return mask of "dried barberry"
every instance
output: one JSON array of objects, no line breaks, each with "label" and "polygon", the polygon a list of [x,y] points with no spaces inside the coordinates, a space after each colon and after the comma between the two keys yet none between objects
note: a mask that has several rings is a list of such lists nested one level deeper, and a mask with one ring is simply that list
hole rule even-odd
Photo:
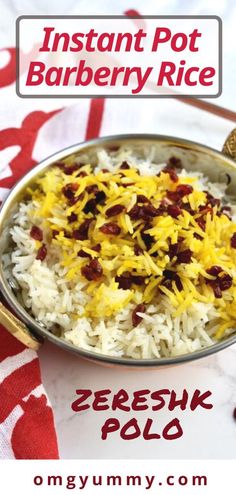
[{"label": "dried barberry", "polygon": [[101,244],[100,243],[96,244],[96,245],[91,247],[91,249],[97,252],[100,252],[101,250]]},{"label": "dried barberry", "polygon": [[211,286],[213,290],[214,294],[216,298],[221,298],[222,296],[222,294],[218,281],[216,280],[212,281],[209,282],[209,283]]},{"label": "dried barberry", "polygon": [[193,254],[193,252],[189,249],[185,249],[187,250],[182,251],[177,254],[177,262],[179,263],[183,263],[187,264],[191,263],[191,258]]},{"label": "dried barberry", "polygon": [[52,230],[52,236],[53,240],[58,234],[59,236],[59,231],[57,230]]},{"label": "dried barberry", "polygon": [[136,256],[143,254],[143,249],[137,244],[135,244],[134,247],[134,252]]},{"label": "dried barberry", "polygon": [[132,314],[132,319],[133,327],[134,327],[138,326],[143,319],[138,313],[145,313],[145,305],[141,303],[140,305],[139,303],[133,311]]},{"label": "dried barberry", "polygon": [[[78,256],[86,258],[92,258],[92,255],[88,253],[86,253],[82,248],[78,253],[77,252]],[[100,252],[101,249],[101,245],[99,244],[96,245],[91,247],[91,251],[92,250],[96,252]]]},{"label": "dried barberry", "polygon": [[167,166],[173,168],[178,169],[182,169],[183,167],[181,159],[173,156],[168,159]]},{"label": "dried barberry", "polygon": [[89,193],[88,194],[94,193],[92,194],[98,193],[99,190],[97,185],[96,184],[92,184],[94,185],[87,186],[85,190]]},{"label": "dried barberry", "polygon": [[177,273],[171,270],[166,269],[163,271],[163,275],[165,279],[168,279],[173,280],[175,278],[176,274]]},{"label": "dried barberry", "polygon": [[142,206],[135,204],[132,208],[128,213],[131,219],[135,220],[140,219],[148,220],[148,218],[153,217],[159,216],[160,215],[160,211],[159,209],[154,207],[151,203],[147,203],[149,204],[142,204]]},{"label": "dried barberry", "polygon": [[147,204],[144,204],[141,208],[142,214],[144,218],[147,217],[155,217],[159,215],[159,213],[158,209],[154,207],[151,203]]},{"label": "dried barberry", "polygon": [[152,243],[153,245],[154,238],[150,235],[151,234],[144,232],[150,228],[150,225],[145,225],[144,229],[141,231],[141,235],[142,239],[145,244],[148,250],[149,248],[150,250]]},{"label": "dried barberry", "polygon": [[186,203],[185,204],[182,200],[180,203],[179,201],[179,206],[190,214],[193,215],[195,214],[195,211],[193,210],[188,202]]},{"label": "dried barberry", "polygon": [[137,197],[137,203],[149,203],[150,201],[146,196],[142,194],[138,194]]},{"label": "dried barberry", "polygon": [[132,275],[132,283],[136,284],[136,285],[140,286],[144,283],[145,279],[146,278],[138,275]]},{"label": "dried barberry", "polygon": [[210,213],[212,219],[213,217],[213,208],[210,206],[202,205],[200,206],[199,207],[199,211],[201,211],[202,215],[203,216],[208,215],[206,214]]},{"label": "dried barberry", "polygon": [[69,199],[68,200],[69,205],[72,206],[76,204],[77,202],[82,200],[84,196],[84,193],[82,193],[78,196],[74,196]]},{"label": "dried barberry", "polygon": [[90,261],[90,263],[81,268],[81,272],[84,277],[88,280],[91,281],[95,280],[95,281],[101,278],[103,274],[102,266],[100,264],[97,259],[94,259]]},{"label": "dried barberry", "polygon": [[47,248],[45,244],[43,244],[38,250],[36,257],[36,261],[37,260],[43,261],[46,258],[47,254]]},{"label": "dried barberry", "polygon": [[177,289],[180,291],[184,290],[183,289],[183,286],[180,278],[178,274],[176,274],[174,281],[175,281]]},{"label": "dried barberry", "polygon": [[220,205],[220,199],[216,198],[211,194],[207,191],[204,191],[206,195],[207,200],[207,204],[212,206],[212,207],[216,206],[219,207]]},{"label": "dried barberry", "polygon": [[162,286],[163,285],[169,289],[172,289],[172,282],[174,281],[178,290],[180,291],[184,288],[183,287],[181,280],[179,276],[176,272],[169,270],[164,270],[163,274],[164,278],[162,282]]},{"label": "dried barberry", "polygon": [[176,189],[176,193],[182,198],[192,193],[193,191],[193,187],[191,185],[187,184],[179,184]]},{"label": "dried barberry", "polygon": [[214,280],[205,279],[206,283],[211,286],[214,292],[216,298],[221,298],[222,296],[222,291],[228,290],[232,285],[233,279],[232,281],[232,277],[229,274],[225,273],[223,275],[219,276],[219,274],[223,271],[221,267],[217,265],[215,265],[205,271],[209,274],[216,277]]},{"label": "dried barberry", "polygon": [[179,179],[177,174],[173,168],[166,167],[161,171],[164,173],[170,174],[169,175],[170,179],[174,182],[178,182]]},{"label": "dried barberry", "polygon": [[181,198],[179,194],[175,191],[167,191],[167,197],[163,199],[167,200],[166,199],[170,201],[166,204],[172,204],[170,202],[177,203]]},{"label": "dried barberry", "polygon": [[123,275],[114,277],[116,282],[117,282],[120,289],[126,290],[130,289],[132,284],[132,280],[130,274],[127,276]]},{"label": "dried barberry", "polygon": [[106,212],[106,217],[110,217],[115,216],[119,214],[123,211],[124,211],[125,207],[123,205],[117,204],[112,207],[108,208]]},{"label": "dried barberry", "polygon": [[102,191],[97,191],[99,192],[95,194],[96,203],[100,203],[99,204],[103,202],[104,202],[104,201],[106,198],[106,196],[104,192]]},{"label": "dried barberry", "polygon": [[120,169],[126,170],[124,169],[130,169],[130,167],[128,163],[126,162],[128,161],[123,161],[120,167]]},{"label": "dried barberry", "polygon": [[173,243],[175,244],[170,244],[169,247],[168,255],[171,261],[176,255],[177,255],[179,246],[179,243]]},{"label": "dried barberry", "polygon": [[206,222],[203,217],[200,217],[196,219],[196,222],[203,231],[205,231],[206,226]]},{"label": "dried barberry", "polygon": [[204,239],[203,238],[200,234],[196,233],[193,234],[193,235],[196,239],[200,240]]},{"label": "dried barberry", "polygon": [[136,204],[131,208],[132,209],[128,211],[128,215],[129,215],[131,219],[136,220],[140,218],[140,214],[141,208],[138,204]]},{"label": "dried barberry", "polygon": [[91,255],[87,253],[82,249],[80,250],[79,250],[77,254],[79,257],[86,258],[91,258]]},{"label": "dried barberry", "polygon": [[89,199],[91,200],[87,201],[86,205],[84,206],[83,210],[86,214],[91,213],[95,214],[96,212],[97,214],[96,201],[95,199]]},{"label": "dried barberry", "polygon": [[127,273],[124,273],[120,276],[116,276],[115,281],[119,284],[119,288],[126,290],[131,288],[132,284],[132,283],[140,286],[141,285],[144,283],[145,278],[141,276],[137,275],[133,275],[129,272],[125,272]]},{"label": "dried barberry", "polygon": [[78,188],[79,187],[77,183],[67,183],[62,189],[62,191],[65,197],[70,200],[73,199]]},{"label": "dried barberry", "polygon": [[[162,285],[168,289],[168,290],[172,290],[172,279],[170,279],[166,278],[168,279],[163,279],[161,285]],[[161,288],[160,287],[160,291],[163,292]]]},{"label": "dried barberry", "polygon": [[30,235],[34,240],[41,241],[43,240],[43,232],[38,226],[34,225],[33,225],[30,231]]},{"label": "dried barberry", "polygon": [[218,278],[219,284],[219,286],[222,292],[223,291],[228,290],[232,285],[232,281],[233,283],[232,277],[228,274],[224,274],[224,275]]},{"label": "dried barberry", "polygon": [[73,164],[69,166],[62,162],[56,162],[55,165],[62,169],[65,175],[71,175],[75,172],[79,170],[83,165],[84,164],[78,164],[80,163]]},{"label": "dried barberry", "polygon": [[170,204],[167,198],[164,198],[161,202],[159,206],[156,209],[156,211],[157,215],[155,216],[163,216],[164,214],[167,210],[168,203],[169,204]]},{"label": "dried barberry", "polygon": [[90,224],[92,221],[92,219],[86,219],[79,227],[78,229],[73,230],[72,234],[74,239],[79,240],[84,240],[88,239],[88,232]]},{"label": "dried barberry", "polygon": [[101,232],[108,235],[114,235],[116,236],[120,234],[121,230],[119,226],[115,223],[111,222],[110,222],[103,224],[100,228]]},{"label": "dried barberry", "polygon": [[76,164],[65,168],[64,171],[65,174],[67,175],[71,175],[75,172],[79,170],[83,165],[83,164],[80,165]]},{"label": "dried barberry", "polygon": [[78,177],[82,177],[83,178],[89,175],[88,174],[88,173],[84,171],[81,171],[78,175]]},{"label": "dried barberry", "polygon": [[72,238],[72,237],[71,233],[65,230],[64,233],[64,237],[69,239]]},{"label": "dried barberry", "polygon": [[210,275],[214,276],[218,276],[223,270],[220,266],[216,265],[213,265],[213,266],[207,269],[206,272]]},{"label": "dried barberry", "polygon": [[67,219],[69,223],[73,223],[73,222],[77,221],[78,217],[77,216],[73,211],[67,218]]},{"label": "dried barberry", "polygon": [[231,239],[230,244],[231,242],[231,247],[235,249],[236,249],[236,232],[232,235]]},{"label": "dried barberry", "polygon": [[177,205],[168,205],[167,208],[167,212],[171,217],[176,219],[181,213],[181,208]]}]

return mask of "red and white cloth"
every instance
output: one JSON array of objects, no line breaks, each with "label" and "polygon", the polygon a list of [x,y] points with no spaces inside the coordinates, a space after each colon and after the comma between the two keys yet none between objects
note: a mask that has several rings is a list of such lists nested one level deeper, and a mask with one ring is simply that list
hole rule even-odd
[{"label": "red and white cloth", "polygon": [[53,414],[42,384],[38,358],[35,352],[27,349],[4,329],[0,327],[0,398],[1,402],[0,411],[0,459],[9,459],[13,458],[20,459],[54,459],[58,458],[58,450],[56,434],[54,425]]}]

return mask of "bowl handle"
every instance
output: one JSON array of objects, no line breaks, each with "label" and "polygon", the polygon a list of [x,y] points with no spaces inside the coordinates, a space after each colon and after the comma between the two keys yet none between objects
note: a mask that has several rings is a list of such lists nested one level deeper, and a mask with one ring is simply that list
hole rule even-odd
[{"label": "bowl handle", "polygon": [[0,323],[18,340],[26,346],[31,349],[36,351],[40,348],[41,342],[29,332],[28,328],[17,318],[0,302]]},{"label": "bowl handle", "polygon": [[231,158],[236,161],[236,128],[234,129],[233,129],[226,139],[222,150],[223,153]]}]

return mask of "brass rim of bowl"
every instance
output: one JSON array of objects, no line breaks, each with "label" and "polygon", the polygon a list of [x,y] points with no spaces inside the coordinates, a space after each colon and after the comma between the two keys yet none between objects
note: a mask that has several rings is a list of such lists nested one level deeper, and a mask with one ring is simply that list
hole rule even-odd
[{"label": "brass rim of bowl", "polygon": [[[44,337],[45,338],[63,348],[88,360],[109,365],[118,365],[136,368],[155,368],[190,362],[208,356],[226,348],[236,342],[236,334],[210,346],[194,352],[177,356],[165,358],[136,359],[125,357],[118,357],[106,355],[91,351],[87,351],[72,344],[53,334],[42,326],[31,316],[27,312],[25,308],[21,305],[12,291],[5,277],[1,261],[0,263],[0,290],[5,300],[14,312],[29,329],[33,337],[42,342]],[[69,156],[82,151],[84,152],[101,145],[121,144],[131,141],[135,142],[142,141],[165,142],[181,148],[191,149],[211,155],[225,161],[235,169],[236,165],[234,161],[223,153],[205,145],[192,141],[170,136],[151,134],[119,134],[97,138],[67,147],[60,151],[53,154],[34,167],[16,183],[3,203],[0,209],[0,224],[1,224],[8,210],[14,203],[14,199],[18,193],[24,189],[24,186],[38,174],[55,162],[64,159]]]}]

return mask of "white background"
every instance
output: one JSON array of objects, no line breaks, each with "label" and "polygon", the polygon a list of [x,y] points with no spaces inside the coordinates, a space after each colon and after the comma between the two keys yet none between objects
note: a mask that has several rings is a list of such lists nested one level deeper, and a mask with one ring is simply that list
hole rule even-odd
[{"label": "white background", "polygon": [[[198,362],[179,367],[147,372],[103,368],[81,360],[74,356],[65,352],[46,342],[42,347],[39,354],[44,382],[54,409],[61,456],[65,458],[171,458],[235,458],[236,448],[235,444],[236,424],[232,417],[233,410],[236,405],[236,346]],[[90,410],[75,415],[69,406],[75,398],[75,389],[80,388],[91,388],[96,391],[109,386],[115,391],[124,386],[131,392],[143,388],[157,389],[162,388],[174,388],[179,393],[185,387],[190,393],[197,388],[202,390],[209,389],[213,392],[214,408],[210,411],[199,410],[194,413],[184,412],[178,415],[183,425],[184,435],[181,439],[173,442],[136,440],[128,442],[121,441],[116,433],[110,440],[103,442],[99,439],[100,430],[104,417],[103,413],[95,413]],[[130,2],[122,0],[118,2],[107,0],[98,1],[76,0],[51,0],[50,7],[48,0],[35,1],[29,0],[12,0],[1,4],[0,31],[0,46],[14,46],[14,19],[21,14],[121,14],[129,8],[135,8],[144,14],[167,15],[180,14],[207,15],[221,15],[224,23],[224,87],[222,96],[214,102],[236,110],[235,95],[236,80],[235,61],[235,39],[236,5],[234,0],[182,0],[148,0],[144,3],[140,0]],[[101,132],[104,135],[119,132],[153,132],[173,135],[195,140],[220,149],[228,132],[233,128],[234,124],[183,104],[175,100],[129,100],[107,100]],[[83,140],[85,130],[85,118],[89,104],[87,100],[21,100],[14,95],[12,87],[5,88],[1,104],[0,122],[1,128],[20,125],[23,117],[26,113],[35,109],[51,109],[68,105],[61,117],[57,116],[42,129],[36,144],[34,155],[37,160],[64,146]],[[157,427],[166,425],[169,416],[164,412],[153,415]],[[10,160],[14,155],[16,150],[6,150]],[[139,413],[140,421],[144,422],[147,414]],[[120,421],[124,421],[127,415],[119,414]]]}]

